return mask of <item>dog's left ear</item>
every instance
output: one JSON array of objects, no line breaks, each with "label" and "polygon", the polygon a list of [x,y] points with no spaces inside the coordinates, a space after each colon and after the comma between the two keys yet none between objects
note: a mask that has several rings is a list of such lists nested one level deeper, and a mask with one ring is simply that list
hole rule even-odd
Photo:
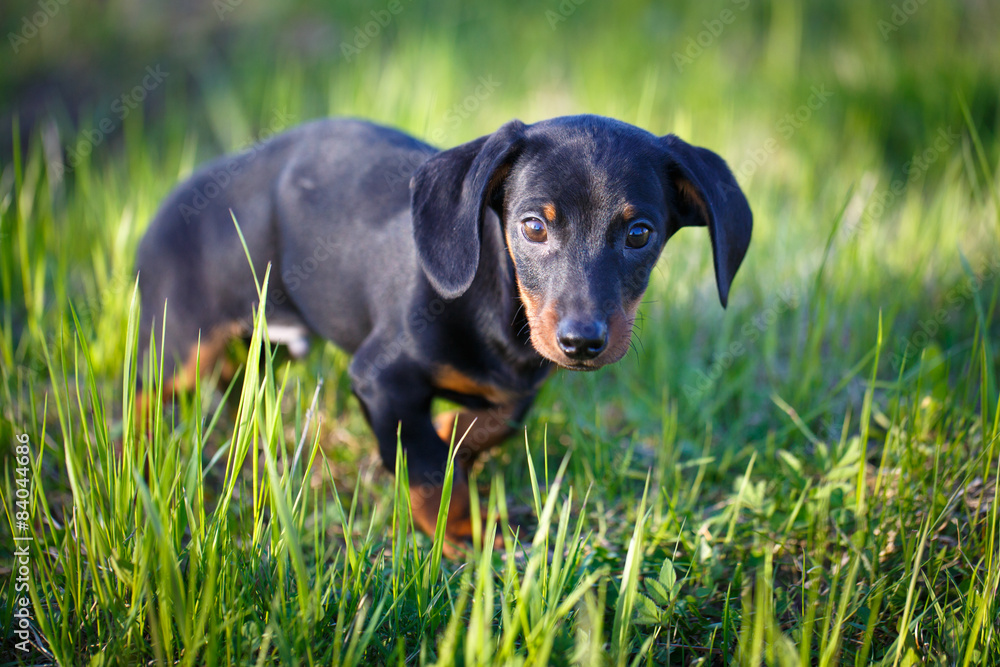
[{"label": "dog's left ear", "polygon": [[502,205],[503,183],[522,143],[524,124],[516,120],[506,124],[494,133],[434,155],[416,170],[411,181],[411,203],[414,236],[418,259],[433,288],[446,299],[456,299],[470,287],[479,264],[481,229],[486,206],[491,206],[498,210]]},{"label": "dog's left ear", "polygon": [[674,186],[676,212],[679,216],[678,226],[707,226],[710,232],[719,297],[723,307],[727,304],[729,288],[749,246],[752,228],[752,213],[746,198],[724,160],[715,153],[707,149],[690,145],[674,135],[667,135],[661,139],[668,157],[667,174]]}]

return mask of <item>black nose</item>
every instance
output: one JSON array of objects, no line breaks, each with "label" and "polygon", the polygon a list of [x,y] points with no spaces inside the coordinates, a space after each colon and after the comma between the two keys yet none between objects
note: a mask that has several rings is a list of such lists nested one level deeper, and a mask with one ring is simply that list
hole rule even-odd
[{"label": "black nose", "polygon": [[557,329],[557,340],[562,351],[570,358],[576,360],[586,360],[595,358],[604,350],[607,344],[607,324],[602,321],[583,321],[572,319],[562,320]]}]

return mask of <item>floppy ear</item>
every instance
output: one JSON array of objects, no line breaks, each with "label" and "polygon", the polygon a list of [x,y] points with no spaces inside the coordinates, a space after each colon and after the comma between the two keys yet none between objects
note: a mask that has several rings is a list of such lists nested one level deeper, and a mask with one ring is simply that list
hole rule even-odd
[{"label": "floppy ear", "polygon": [[475,276],[479,261],[481,229],[486,206],[502,207],[502,184],[519,149],[524,125],[516,120],[506,124],[493,134],[436,154],[418,168],[411,179],[411,203],[414,235],[419,262],[435,290],[447,299],[457,298],[469,288]]},{"label": "floppy ear", "polygon": [[666,135],[662,140],[668,156],[667,172],[675,187],[677,194],[676,207],[680,217],[677,226],[708,226],[710,235],[719,296],[723,307],[727,304],[729,288],[749,246],[752,227],[752,213],[744,195],[724,160],[712,151],[688,144],[674,135]]}]

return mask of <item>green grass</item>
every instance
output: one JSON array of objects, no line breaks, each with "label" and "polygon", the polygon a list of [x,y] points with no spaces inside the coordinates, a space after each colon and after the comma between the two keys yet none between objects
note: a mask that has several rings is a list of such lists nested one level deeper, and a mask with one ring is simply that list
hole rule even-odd
[{"label": "green grass", "polygon": [[[51,110],[58,145],[79,149],[148,65],[164,62],[171,75],[82,159],[62,165],[44,126],[14,120],[0,160],[0,445],[4,514],[0,537],[0,657],[12,664],[728,664],[827,665],[1000,664],[1000,520],[996,494],[1000,463],[1000,321],[1000,78],[994,8],[924,3],[885,39],[879,26],[894,10],[869,3],[729,3],[735,18],[687,65],[674,60],[723,7],[584,2],[551,29],[559,4],[409,5],[348,63],[339,49],[372,10],[361,3],[267,9],[248,0],[225,16],[229,39],[214,53],[208,38],[174,51],[155,15],[132,22],[99,13],[79,41],[58,39],[59,31],[95,11],[88,3],[68,3],[0,76],[0,90],[13,91],[75,53],[101,64],[104,93]],[[151,417],[149,436],[131,431],[138,315],[132,274],[135,248],[161,197],[200,162],[314,116],[353,115],[383,121],[448,146],[491,131],[514,116],[529,121],[577,111],[606,114],[713,148],[729,160],[756,213],[753,243],[724,310],[718,305],[705,230],[687,229],[669,242],[645,300],[636,351],[598,374],[558,373],[545,387],[524,431],[475,470],[481,500],[493,516],[518,516],[532,531],[454,562],[442,557],[441,544],[411,530],[405,476],[384,473],[346,377],[347,358],[329,344],[290,364],[263,342],[263,317],[245,354],[253,359],[225,401],[210,377],[191,395]],[[15,535],[30,534],[31,652],[15,651]],[[480,76],[500,83],[463,118],[454,109],[479,86]],[[17,529],[19,478],[31,479],[29,532]],[[313,51],[294,39],[304,23],[329,30]],[[29,436],[30,466],[17,463],[18,433]],[[32,2],[2,24],[13,31]]]}]

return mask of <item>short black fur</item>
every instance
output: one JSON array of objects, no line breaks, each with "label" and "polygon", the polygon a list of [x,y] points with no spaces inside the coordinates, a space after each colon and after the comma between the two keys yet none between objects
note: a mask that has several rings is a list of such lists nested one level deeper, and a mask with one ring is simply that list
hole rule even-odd
[{"label": "short black fur", "polygon": [[[245,332],[258,297],[232,218],[239,222],[258,276],[273,267],[265,307],[275,338],[300,354],[312,337],[327,339],[354,355],[349,369],[352,385],[377,439],[384,465],[393,470],[399,433],[414,487],[440,488],[448,451],[448,431],[431,420],[431,400],[443,396],[477,413],[476,441],[491,444],[513,431],[553,366],[590,370],[617,360],[627,351],[637,308],[663,245],[680,226],[708,226],[722,305],[749,245],[753,220],[747,201],[724,161],[711,151],[689,145],[671,134],[661,138],[625,123],[596,116],[572,116],[526,125],[514,120],[490,135],[442,152],[400,132],[358,120],[321,120],[293,129],[244,154],[217,160],[199,170],[168,197],[143,238],[137,261],[142,299],[142,343],[159,334],[166,302],[166,335],[158,342],[178,390],[200,337],[204,358],[206,342]],[[468,500],[453,502],[447,528],[450,539],[467,539]],[[432,530],[435,511],[413,507],[421,528]],[[646,239],[645,245],[633,248],[628,239]]]}]

